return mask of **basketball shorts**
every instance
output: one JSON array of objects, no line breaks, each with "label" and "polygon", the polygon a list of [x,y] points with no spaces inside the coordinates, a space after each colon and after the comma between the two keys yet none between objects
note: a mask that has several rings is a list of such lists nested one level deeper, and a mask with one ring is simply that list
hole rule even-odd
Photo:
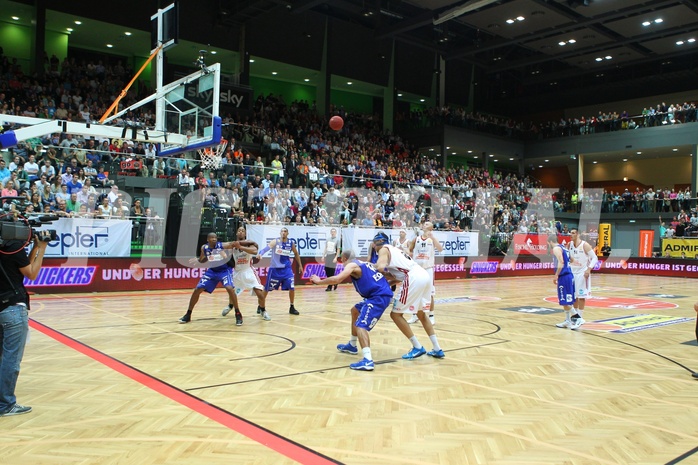
[{"label": "basketball shorts", "polygon": [[423,309],[424,302],[430,302],[432,288],[433,284],[430,276],[427,271],[420,267],[415,267],[407,273],[400,287],[396,292],[395,304],[392,311],[398,313],[410,312],[415,313]]},{"label": "basketball shorts", "polygon": [[264,287],[261,283],[254,269],[248,268],[240,272],[235,271],[233,277],[233,282],[236,289],[240,289],[242,291],[249,289],[264,289]]},{"label": "basketball shorts", "polygon": [[269,268],[266,282],[264,287],[265,291],[270,291],[280,289],[286,291],[294,290],[295,288],[293,273],[289,269],[283,268]]},{"label": "basketball shorts", "polygon": [[233,287],[233,279],[230,268],[226,267],[226,269],[221,271],[216,271],[209,269],[204,273],[196,287],[198,289],[204,289],[207,293],[212,293],[220,282],[225,287]]},{"label": "basketball shorts", "polygon": [[558,277],[557,289],[558,297],[559,304],[566,306],[573,305],[575,301],[575,295],[574,278],[572,274],[566,274]]},{"label": "basketball shorts", "polygon": [[374,296],[354,305],[359,311],[359,315],[354,324],[356,327],[365,329],[369,331],[372,329],[392,302],[394,296],[390,295],[384,295],[380,296]]},{"label": "basketball shorts", "polygon": [[574,278],[575,294],[575,298],[581,298],[585,299],[591,297],[591,292],[590,277],[584,278],[584,272],[579,273],[573,273]]}]

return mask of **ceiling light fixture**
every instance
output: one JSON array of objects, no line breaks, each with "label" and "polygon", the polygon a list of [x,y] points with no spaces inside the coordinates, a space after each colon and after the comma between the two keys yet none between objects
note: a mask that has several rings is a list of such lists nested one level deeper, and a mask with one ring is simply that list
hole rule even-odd
[{"label": "ceiling light fixture", "polygon": [[456,7],[438,14],[438,17],[433,20],[433,25],[438,25],[456,18],[470,12],[478,9],[498,1],[499,0],[474,0],[476,1],[467,2],[467,4]]},{"label": "ceiling light fixture", "polygon": [[77,25],[81,25],[82,23],[81,21],[77,20],[76,20],[73,22]]},{"label": "ceiling light fixture", "polygon": [[13,16],[10,18],[16,21],[18,21],[20,18],[16,16]]},{"label": "ceiling light fixture", "polygon": [[124,35],[129,36],[133,35],[132,34],[131,32],[127,31],[124,33]]}]

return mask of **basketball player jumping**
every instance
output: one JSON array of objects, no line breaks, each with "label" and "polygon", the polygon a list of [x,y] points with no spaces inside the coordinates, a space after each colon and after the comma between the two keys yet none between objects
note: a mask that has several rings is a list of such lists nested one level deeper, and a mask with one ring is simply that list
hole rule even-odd
[{"label": "basketball player jumping", "polygon": [[[443,247],[440,243],[433,235],[434,224],[430,222],[425,222],[423,228],[423,233],[412,240],[410,244],[410,249],[411,255],[416,262],[429,273],[431,280],[431,290],[430,301],[424,304],[425,309],[428,313],[431,324],[435,324],[434,310],[435,282],[434,270],[435,260],[435,253],[443,251]],[[411,324],[417,321],[417,317],[415,315],[407,322]]]},{"label": "basketball player jumping", "polygon": [[585,305],[586,299],[591,297],[591,287],[590,274],[598,262],[598,258],[590,244],[581,239],[578,228],[571,228],[570,231],[571,240],[568,246],[571,258],[570,265],[574,278],[576,300],[573,309],[573,313],[570,319],[556,325],[562,328],[579,329],[586,321],[582,318]]},{"label": "basketball player jumping", "polygon": [[[233,242],[233,258],[229,263],[234,269],[233,282],[237,292],[243,292],[248,289],[252,289],[257,296],[258,302],[257,313],[261,315],[264,320],[272,320],[265,308],[265,299],[264,286],[261,284],[256,272],[252,265],[252,261],[256,257],[258,250],[258,246],[256,242],[246,240],[246,230],[244,226],[240,226],[236,233],[237,241]],[[229,306],[223,310],[222,315],[225,316],[233,309]]]},{"label": "basketball player jumping", "polygon": [[188,308],[186,314],[179,319],[181,324],[190,323],[193,310],[198,301],[200,296],[204,290],[210,294],[217,287],[218,283],[222,283],[229,296],[229,308],[235,307],[236,325],[239,326],[243,324],[243,320],[239,308],[232,277],[231,270],[227,263],[229,259],[228,254],[225,249],[233,249],[233,242],[219,242],[216,233],[213,232],[208,234],[206,244],[202,245],[200,256],[189,260],[191,264],[198,262],[206,265],[207,269],[197,285],[191,296]]},{"label": "basketball player jumping", "polygon": [[[401,357],[404,359],[414,359],[425,354],[437,358],[443,358],[445,355],[438,342],[433,326],[423,310],[425,303],[429,301],[431,290],[431,284],[430,275],[410,257],[388,243],[389,239],[386,233],[378,232],[374,238],[373,243],[378,253],[378,258],[375,267],[378,271],[401,283],[396,295],[395,305],[391,312],[391,317],[400,330],[410,341],[413,345],[412,349]],[[415,336],[402,314],[407,311],[415,312],[433,345],[433,350],[428,353]]]},{"label": "basketball player jumping", "polygon": [[289,232],[287,227],[283,227],[280,232],[280,237],[271,241],[268,246],[264,248],[259,252],[258,257],[260,258],[268,251],[272,250],[271,261],[265,287],[265,298],[269,291],[281,288],[280,290],[289,291],[289,296],[290,304],[289,313],[293,315],[300,315],[294,306],[295,288],[292,255],[294,255],[301,274],[303,269],[299,253],[294,243],[291,242],[288,237]]}]

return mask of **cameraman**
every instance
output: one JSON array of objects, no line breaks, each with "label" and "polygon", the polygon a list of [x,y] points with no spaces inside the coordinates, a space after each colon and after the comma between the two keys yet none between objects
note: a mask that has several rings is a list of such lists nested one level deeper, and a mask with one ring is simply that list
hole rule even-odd
[{"label": "cameraman", "polygon": [[16,403],[15,389],[28,332],[28,319],[29,297],[24,285],[24,277],[32,280],[36,279],[41,268],[49,238],[47,232],[36,232],[34,236],[34,246],[28,256],[24,249],[25,242],[20,240],[8,240],[0,248],[0,304],[0,417],[18,415],[30,412],[32,408],[28,406],[23,406]]}]

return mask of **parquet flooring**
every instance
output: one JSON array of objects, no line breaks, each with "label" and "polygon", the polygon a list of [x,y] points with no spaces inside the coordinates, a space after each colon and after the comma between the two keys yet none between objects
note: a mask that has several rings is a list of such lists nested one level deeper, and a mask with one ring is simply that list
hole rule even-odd
[{"label": "parquet flooring", "polygon": [[[542,309],[558,310],[559,305],[542,300],[555,294],[551,276],[509,279],[474,279],[437,282],[436,330],[447,357],[440,361],[425,356],[410,362],[400,358],[411,347],[386,314],[371,333],[375,372],[354,372],[347,365],[360,357],[337,352],[336,345],[348,341],[350,305],[360,300],[350,284],[328,293],[321,287],[300,286],[295,293],[300,316],[289,316],[287,293],[271,292],[267,305],[273,321],[262,321],[255,312],[256,298],[245,292],[240,298],[245,324],[236,328],[234,318],[219,316],[227,300],[224,290],[202,295],[190,324],[177,324],[187,305],[190,291],[35,296],[30,317],[34,320],[17,388],[18,401],[35,409],[28,415],[0,418],[0,464],[252,464],[339,463],[369,465],[426,464],[556,465],[698,463],[698,382],[690,374],[698,365],[694,320],[628,333],[587,329],[572,331],[555,328],[563,313],[546,314]],[[642,314],[694,318],[694,281],[675,278],[593,275],[593,293],[605,307],[589,302],[584,316],[588,322]],[[659,302],[657,310],[650,304],[602,303],[609,298],[628,297]],[[428,350],[432,346],[419,324],[413,331]]]}]

